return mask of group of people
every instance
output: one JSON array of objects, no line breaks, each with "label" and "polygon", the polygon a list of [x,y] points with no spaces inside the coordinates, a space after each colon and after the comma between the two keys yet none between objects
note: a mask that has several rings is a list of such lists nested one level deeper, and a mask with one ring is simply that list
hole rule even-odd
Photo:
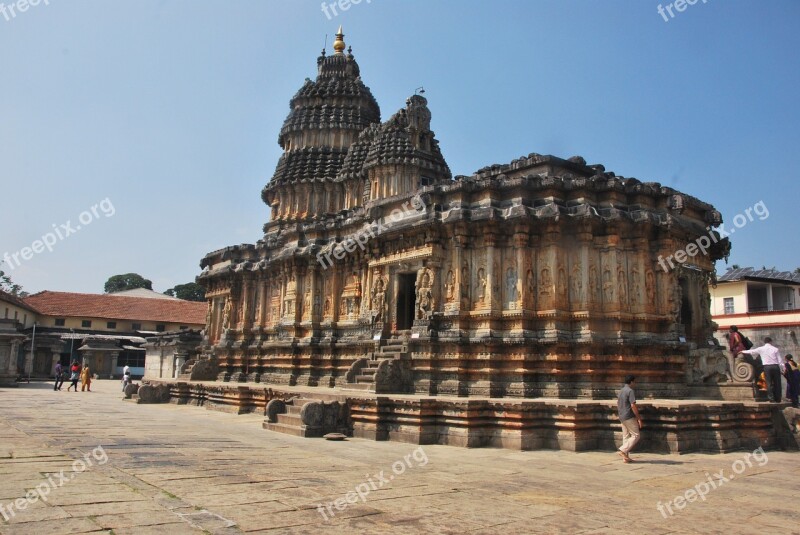
[{"label": "group of people", "polygon": [[[737,326],[731,326],[729,330],[728,339],[731,356],[731,373],[736,357],[741,354],[747,354],[760,357],[763,366],[767,392],[769,401],[775,403],[781,403],[781,375],[787,379],[786,397],[791,401],[792,407],[800,408],[798,403],[800,395],[800,370],[792,355],[788,354],[782,359],[778,348],[773,345],[770,337],[764,337],[764,346],[748,349],[749,341],[739,332]],[[629,453],[638,442],[641,436],[642,420],[637,407],[634,389],[635,381],[635,376],[629,374],[624,381],[624,385],[618,396],[618,415],[622,425],[623,441],[617,452],[625,463],[633,462]]]},{"label": "group of people", "polygon": [[[73,361],[69,369],[70,380],[71,382],[68,391],[74,387],[76,393],[79,379],[82,387],[80,391],[87,391],[91,392],[92,375],[88,364],[79,365],[77,361]],[[59,361],[55,367],[54,372],[55,380],[54,391],[61,390],[65,377],[67,374]],[[125,390],[126,386],[132,382],[130,367],[126,365],[123,370],[122,385],[123,393]]]},{"label": "group of people", "polygon": [[782,359],[778,348],[773,345],[771,337],[765,337],[763,346],[751,349],[747,349],[746,339],[738,330],[737,326],[730,326],[728,337],[729,349],[734,360],[739,354],[746,354],[760,357],[762,365],[768,400],[775,403],[780,403],[782,399],[781,388],[781,375],[787,379],[787,385],[785,397],[790,400],[793,408],[800,408],[800,370],[792,355],[788,354]]},{"label": "group of people", "polygon": [[[67,391],[74,387],[74,391],[77,392],[77,385],[79,380],[82,386],[81,391],[87,391],[91,392],[91,387],[92,375],[89,367],[86,363],[82,368],[77,361],[73,361],[69,369],[70,381]],[[56,364],[54,372],[55,378],[54,391],[62,388],[66,374],[60,362]]]}]

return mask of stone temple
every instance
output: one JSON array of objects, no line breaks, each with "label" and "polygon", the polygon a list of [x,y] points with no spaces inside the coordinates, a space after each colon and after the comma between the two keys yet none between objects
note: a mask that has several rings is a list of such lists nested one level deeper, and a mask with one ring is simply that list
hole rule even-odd
[{"label": "stone temple", "polygon": [[[307,435],[340,429],[364,437],[431,443],[584,449],[612,447],[616,430],[612,400],[627,373],[636,374],[640,396],[670,401],[710,394],[721,400],[728,372],[724,353],[714,340],[707,289],[714,276],[714,261],[726,256],[731,245],[712,229],[722,223],[721,214],[707,203],[657,183],[618,176],[577,156],[566,159],[532,153],[503,165],[490,165],[469,176],[453,176],[434,136],[427,99],[416,93],[385,122],[340,29],[331,55],[318,56],[316,80],[308,79],[290,101],[290,110],[277,139],[284,152],[261,195],[271,214],[256,245],[234,245],[206,255],[198,281],[207,289],[208,313],[202,341],[183,335],[153,339],[148,357],[159,370],[169,348],[182,348],[171,388],[176,401],[212,405],[239,412],[265,410],[269,418],[264,427]],[[674,450],[726,449],[778,440],[770,410],[740,402],[700,410],[670,404],[643,408],[654,421],[651,446]],[[663,261],[703,237],[710,244],[683,264]],[[707,433],[688,439],[675,412],[703,421]],[[745,421],[759,430],[740,433]]]}]

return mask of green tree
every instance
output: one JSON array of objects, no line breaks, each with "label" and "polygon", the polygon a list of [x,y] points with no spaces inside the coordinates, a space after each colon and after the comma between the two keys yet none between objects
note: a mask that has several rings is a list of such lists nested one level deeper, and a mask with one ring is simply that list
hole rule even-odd
[{"label": "green tree", "polygon": [[184,300],[201,302],[205,301],[205,289],[197,283],[191,282],[189,283],[176,285],[175,287],[167,290],[164,294]]},{"label": "green tree", "polygon": [[115,275],[107,280],[104,287],[104,291],[107,293],[111,293],[141,288],[152,290],[152,281],[144,278],[140,275],[135,273]]},{"label": "green tree", "polygon": [[10,276],[5,273],[1,268],[0,270],[0,290],[4,291],[18,297],[25,297],[29,295],[28,293],[23,291],[21,286],[15,283],[11,280]]}]

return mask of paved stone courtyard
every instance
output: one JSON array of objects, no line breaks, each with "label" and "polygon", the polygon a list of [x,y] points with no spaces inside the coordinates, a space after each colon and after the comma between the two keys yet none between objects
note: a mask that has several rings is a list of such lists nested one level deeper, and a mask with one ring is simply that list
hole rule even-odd
[{"label": "paved stone courtyard", "polygon": [[613,453],[526,452],[417,445],[352,439],[342,442],[298,438],[262,430],[263,415],[229,415],[196,407],[170,405],[139,405],[122,401],[117,381],[95,381],[93,393],[54,392],[49,384],[29,384],[16,389],[0,389],[0,534],[46,534],[104,532],[117,534],[276,533],[463,533],[485,534],[548,533],[738,533],[765,532],[800,533],[797,497],[800,490],[800,454],[786,452],[672,455],[634,454],[635,463],[625,464]]}]

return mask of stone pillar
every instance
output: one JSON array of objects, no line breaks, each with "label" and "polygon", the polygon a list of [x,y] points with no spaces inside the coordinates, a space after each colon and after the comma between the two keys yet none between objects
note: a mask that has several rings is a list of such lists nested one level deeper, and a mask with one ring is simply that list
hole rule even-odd
[{"label": "stone pillar", "polygon": [[313,268],[309,268],[310,272],[311,290],[311,303],[312,308],[310,317],[313,325],[319,325],[322,321],[322,312],[324,297],[320,283],[319,266],[315,263]]},{"label": "stone pillar", "polygon": [[526,273],[526,262],[525,253],[528,246],[528,229],[520,225],[515,230],[514,239],[514,243],[516,266],[516,275],[517,279],[516,284],[516,302],[513,308],[520,309],[524,309],[525,295],[524,285]]},{"label": "stone pillar", "polygon": [[186,362],[188,358],[188,352],[184,350],[182,351],[176,351],[174,355],[174,360],[172,377],[177,379],[180,374],[182,369]]},{"label": "stone pillar", "polygon": [[590,264],[590,251],[592,247],[593,237],[590,228],[586,228],[578,234],[579,250],[577,257],[580,263],[580,272],[581,282],[579,286],[581,293],[577,302],[573,303],[572,310],[577,311],[589,310],[592,297],[590,294],[589,274]]},{"label": "stone pillar", "polygon": [[260,299],[257,322],[259,328],[263,328],[265,324],[267,307],[269,298],[268,293],[268,281],[263,278],[259,278],[258,289],[260,295]]},{"label": "stone pillar", "polygon": [[243,289],[241,303],[241,316],[238,323],[243,332],[249,332],[252,324],[251,317],[251,312],[252,288],[253,282],[251,276],[245,275],[243,283]]},{"label": "stone pillar", "polygon": [[[119,352],[110,352],[107,359],[109,362],[109,368],[106,372],[109,379],[113,379],[116,372],[116,369],[118,364]],[[99,370],[97,373],[98,377],[100,376]]]},{"label": "stone pillar", "polygon": [[496,309],[502,298],[500,295],[496,295],[495,282],[496,275],[494,271],[494,263],[496,259],[496,253],[495,249],[497,242],[497,236],[490,232],[485,235],[486,255],[486,288],[485,307],[492,311]]}]

